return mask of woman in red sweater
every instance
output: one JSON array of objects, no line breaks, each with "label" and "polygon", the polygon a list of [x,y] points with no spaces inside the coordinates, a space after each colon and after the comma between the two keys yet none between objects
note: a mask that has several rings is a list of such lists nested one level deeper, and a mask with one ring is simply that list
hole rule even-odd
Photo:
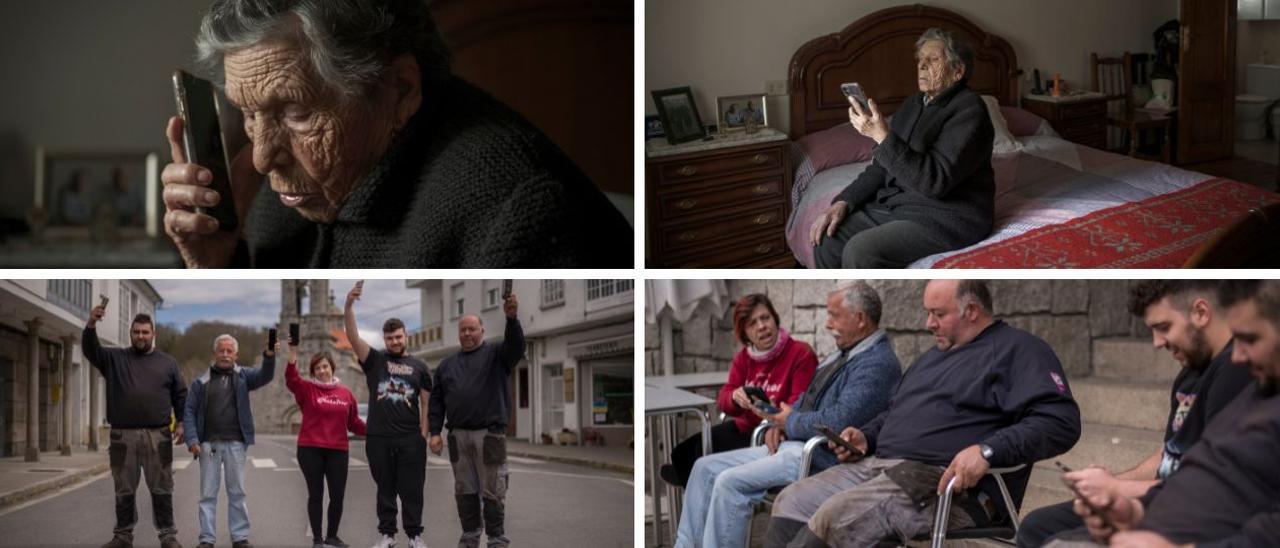
[{"label": "woman in red sweater", "polygon": [[[804,392],[813,376],[818,362],[814,350],[803,341],[791,339],[786,330],[780,327],[780,319],[768,297],[762,294],[749,294],[738,300],[733,311],[734,335],[744,346],[733,359],[727,382],[722,388],[717,399],[718,405],[727,417],[733,418],[711,428],[713,453],[749,447],[751,433],[762,419],[751,411],[752,404],[743,387],[754,386],[763,390],[771,402],[786,402],[791,405]],[[701,456],[701,436],[700,432],[681,442],[672,450],[672,463],[660,468],[660,476],[670,484],[684,486],[696,459]]]},{"label": "woman in red sweater", "polygon": [[[363,436],[366,430],[365,422],[359,418],[357,401],[349,389],[342,385],[334,374],[334,362],[328,352],[316,353],[310,360],[310,379],[301,378],[297,370],[297,346],[289,344],[289,361],[285,371],[287,388],[293,393],[301,411],[303,419],[297,442],[297,459],[304,476],[308,492],[307,509],[312,531],[313,548],[332,547],[343,548],[347,546],[337,535],[343,509],[343,501],[348,469],[348,430]],[[321,537],[321,510],[326,479],[330,497],[327,535]]]}]

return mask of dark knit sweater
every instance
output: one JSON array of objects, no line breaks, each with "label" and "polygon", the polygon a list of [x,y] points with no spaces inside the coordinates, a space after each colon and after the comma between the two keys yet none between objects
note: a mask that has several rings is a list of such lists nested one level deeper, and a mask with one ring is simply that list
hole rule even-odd
[{"label": "dark knit sweater", "polygon": [[376,166],[355,187],[332,224],[310,222],[280,202],[278,194],[265,185],[252,203],[245,232],[248,254],[238,252],[234,267],[389,268],[630,267],[633,263],[633,233],[626,220],[585,175],[544,135],[518,114],[470,84],[453,77],[424,90],[424,103]]},{"label": "dark knit sweater", "polygon": [[113,428],[155,428],[169,425],[171,412],[178,421],[182,421],[187,389],[176,360],[169,355],[153,348],[150,352],[140,352],[131,346],[126,348],[108,348],[101,345],[95,329],[86,327],[83,331],[81,345],[83,355],[93,367],[100,371],[104,378],[106,398],[106,418]]},{"label": "dark knit sweater", "polygon": [[970,245],[986,237],[992,230],[994,214],[994,171],[991,163],[994,132],[984,101],[962,81],[940,93],[925,107],[922,92],[910,96],[893,116],[890,135],[873,151],[873,163],[832,201],[846,201],[849,213],[864,208],[881,223],[893,219],[908,220],[933,229],[943,240],[957,248]]}]

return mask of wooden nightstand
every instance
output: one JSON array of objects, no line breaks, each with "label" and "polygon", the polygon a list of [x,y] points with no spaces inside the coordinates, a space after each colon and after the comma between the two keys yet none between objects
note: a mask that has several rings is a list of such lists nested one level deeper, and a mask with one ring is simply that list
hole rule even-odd
[{"label": "wooden nightstand", "polygon": [[1050,96],[1024,95],[1022,103],[1022,108],[1047,120],[1058,134],[1064,139],[1083,145],[1103,150],[1107,149],[1107,99],[1103,94],[1094,96],[1054,98]]},{"label": "wooden nightstand", "polygon": [[659,139],[646,144],[646,216],[649,261],[655,268],[761,268],[794,266],[794,260],[785,242],[785,224],[789,216],[792,176],[789,152],[790,143],[785,134],[772,129],[765,129],[754,135],[734,134],[708,142],[695,142],[671,147]]}]

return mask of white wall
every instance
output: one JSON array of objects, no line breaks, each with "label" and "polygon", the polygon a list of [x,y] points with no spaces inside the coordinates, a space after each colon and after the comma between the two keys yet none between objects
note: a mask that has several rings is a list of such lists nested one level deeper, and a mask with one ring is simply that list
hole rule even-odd
[{"label": "white wall", "polygon": [[1246,94],[1246,68],[1248,64],[1262,62],[1269,64],[1280,64],[1280,20],[1261,20],[1257,21],[1239,21],[1237,26],[1238,30],[1237,38],[1237,66],[1236,70],[1237,94]]},{"label": "white wall", "polygon": [[[910,3],[899,0],[649,0],[645,2],[645,70],[646,114],[655,114],[649,91],[691,85],[703,119],[713,121],[715,97],[764,92],[768,81],[785,81],[791,56],[805,42],[820,35],[837,32],[855,20],[881,9]],[[1123,51],[1153,51],[1152,31],[1165,21],[1177,18],[1178,0],[933,0],[924,3],[957,12],[980,27],[1009,41],[1029,78],[1032,68],[1059,72],[1071,84],[1088,87],[1089,53],[1117,54]],[[770,125],[786,130],[790,127],[787,96],[770,97],[769,108]]]},{"label": "white wall", "polygon": [[193,69],[193,38],[209,0],[132,0],[125,2],[105,2],[100,0],[0,1],[0,123],[0,189],[0,217],[23,217],[32,203],[34,152],[36,145],[58,150],[101,151],[144,149],[159,152],[167,160],[168,148],[163,132],[167,118],[175,112],[170,75],[175,68]]}]

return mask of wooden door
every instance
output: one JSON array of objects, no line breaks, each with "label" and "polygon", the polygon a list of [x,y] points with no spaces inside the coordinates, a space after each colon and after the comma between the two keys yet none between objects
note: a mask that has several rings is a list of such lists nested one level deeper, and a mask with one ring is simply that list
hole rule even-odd
[{"label": "wooden door", "polygon": [[1235,61],[1236,41],[1236,0],[1181,0],[1181,46],[1178,88],[1178,121],[1177,156],[1179,165],[1231,157],[1234,144]]}]

